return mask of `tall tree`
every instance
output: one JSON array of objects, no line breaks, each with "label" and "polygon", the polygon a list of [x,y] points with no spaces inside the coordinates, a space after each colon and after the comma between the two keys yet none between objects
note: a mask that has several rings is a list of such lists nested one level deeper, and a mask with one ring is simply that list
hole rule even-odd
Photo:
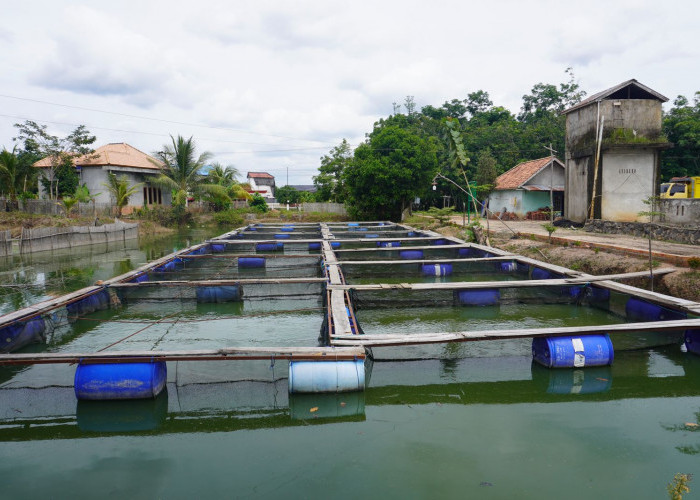
[{"label": "tall tree", "polygon": [[345,182],[348,189],[348,205],[352,216],[364,219],[369,218],[399,220],[404,209],[408,208],[414,198],[426,190],[437,169],[437,161],[433,141],[396,126],[385,126],[376,129],[365,143],[361,144],[355,151],[354,160],[344,171]]},{"label": "tall tree", "polygon": [[674,106],[663,117],[663,130],[667,138],[674,146],[662,154],[661,175],[662,179],[666,180],[676,176],[700,176],[700,91],[695,93],[692,106],[684,96],[678,96],[674,102]]},{"label": "tall tree", "polygon": [[2,152],[0,152],[0,181],[2,181],[0,185],[0,192],[9,195],[12,202],[17,202],[17,188],[18,182],[21,182],[20,166],[19,161],[15,153],[15,149],[11,152],[3,148]]},{"label": "tall tree", "polygon": [[82,155],[91,155],[94,151],[91,146],[96,140],[96,136],[91,135],[85,126],[81,125],[68,135],[63,138],[49,134],[46,126],[27,119],[24,123],[13,124],[18,130],[18,135],[13,140],[22,143],[21,159],[35,159],[48,158],[50,165],[43,184],[51,199],[55,199],[63,195],[72,195],[78,184],[78,178],[73,163],[76,158]]},{"label": "tall tree", "polygon": [[205,193],[226,195],[226,188],[208,181],[207,177],[201,173],[206,163],[212,155],[208,152],[204,152],[196,156],[196,145],[192,137],[186,139],[178,135],[177,138],[171,136],[171,144],[164,145],[162,150],[154,154],[162,163],[160,175],[152,183],[173,190],[173,205],[180,210],[184,210],[188,202],[188,195],[199,196]]},{"label": "tall tree", "polygon": [[341,143],[330,150],[329,154],[322,157],[318,175],[313,177],[313,181],[317,189],[317,199],[325,201],[332,201],[338,203],[344,203],[346,196],[346,191],[343,174],[353,160],[353,153],[351,147],[345,138]]}]

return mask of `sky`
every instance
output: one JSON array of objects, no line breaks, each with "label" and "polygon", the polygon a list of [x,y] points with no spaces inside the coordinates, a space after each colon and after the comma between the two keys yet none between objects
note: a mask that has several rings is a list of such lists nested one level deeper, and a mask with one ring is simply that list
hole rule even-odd
[{"label": "sky", "polygon": [[589,95],[634,78],[669,98],[666,110],[678,94],[691,98],[700,88],[700,3],[696,1],[592,0],[588,2],[493,0],[489,2],[361,1],[346,2],[324,1],[92,1],[28,0],[23,2],[0,0],[4,28],[0,32],[0,147],[13,148],[14,124],[29,119],[48,125],[49,132],[62,137],[82,123],[98,138],[94,146],[124,141],[147,153],[159,152],[172,136],[194,137],[199,151],[211,151],[214,161],[235,166],[240,172],[265,171],[275,176],[277,185],[311,183],[322,157],[345,138],[354,146],[363,141],[375,121],[392,113],[392,104],[412,95],[419,108],[428,104],[436,106],[480,89],[488,91],[494,104],[518,113],[524,96],[539,82],[557,84],[567,81],[566,68],[572,66],[577,82]]}]

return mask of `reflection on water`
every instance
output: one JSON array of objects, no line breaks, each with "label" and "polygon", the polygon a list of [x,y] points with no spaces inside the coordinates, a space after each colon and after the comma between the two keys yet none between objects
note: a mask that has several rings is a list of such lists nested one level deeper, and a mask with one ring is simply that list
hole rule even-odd
[{"label": "reflection on water", "polygon": [[0,314],[5,314],[34,303],[94,284],[98,280],[106,280],[134,269],[148,262],[205,239],[219,234],[221,230],[209,229],[187,231],[155,239],[143,240],[135,239],[107,244],[87,245],[74,248],[12,256],[7,258],[0,258]]},{"label": "reflection on water", "polygon": [[[373,363],[369,385],[364,393],[321,395],[288,395],[286,363],[265,361],[169,363],[167,391],[154,400],[76,403],[69,376],[57,377],[53,371],[29,389],[20,371],[0,386],[0,477],[8,496],[49,495],[56,484],[95,485],[81,481],[85,474],[103,479],[101,486],[116,495],[133,494],[130,483],[144,475],[156,474],[136,496],[171,497],[223,495],[233,487],[239,496],[278,496],[281,487],[287,496],[302,497],[319,488],[341,498],[360,495],[422,496],[433,493],[443,497],[554,498],[578,476],[584,487],[571,489],[566,498],[661,497],[674,472],[696,470],[700,407],[700,358],[673,348],[619,353],[612,367],[589,370],[548,370],[533,364],[528,357],[483,358]],[[76,496],[87,496],[95,491],[78,486]]]}]

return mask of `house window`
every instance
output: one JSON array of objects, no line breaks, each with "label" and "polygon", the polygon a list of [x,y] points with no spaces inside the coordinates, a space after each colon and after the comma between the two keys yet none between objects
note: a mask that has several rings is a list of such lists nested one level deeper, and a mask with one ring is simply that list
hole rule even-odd
[{"label": "house window", "polygon": [[143,189],[143,193],[144,205],[162,204],[162,193],[160,188],[153,187],[149,186],[145,186]]}]

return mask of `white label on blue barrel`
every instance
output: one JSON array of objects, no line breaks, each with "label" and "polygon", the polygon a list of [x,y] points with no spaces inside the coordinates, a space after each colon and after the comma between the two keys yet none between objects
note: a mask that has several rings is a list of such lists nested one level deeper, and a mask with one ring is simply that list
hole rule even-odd
[{"label": "white label on blue barrel", "polygon": [[574,367],[585,367],[585,359],[584,346],[581,338],[573,338],[571,339],[574,352]]}]

